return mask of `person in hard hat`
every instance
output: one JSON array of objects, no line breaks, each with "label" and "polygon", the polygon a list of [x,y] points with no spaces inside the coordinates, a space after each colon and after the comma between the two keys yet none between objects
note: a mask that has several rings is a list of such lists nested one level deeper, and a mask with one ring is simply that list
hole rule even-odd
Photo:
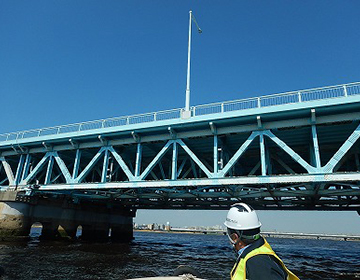
[{"label": "person in hard hat", "polygon": [[299,278],[289,270],[286,267],[280,258],[275,253],[264,237],[260,236],[260,230],[261,224],[255,211],[252,207],[244,203],[238,203],[231,206],[226,218],[225,225],[227,228],[227,234],[232,245],[237,253],[237,260],[231,272],[231,280],[299,280]]}]

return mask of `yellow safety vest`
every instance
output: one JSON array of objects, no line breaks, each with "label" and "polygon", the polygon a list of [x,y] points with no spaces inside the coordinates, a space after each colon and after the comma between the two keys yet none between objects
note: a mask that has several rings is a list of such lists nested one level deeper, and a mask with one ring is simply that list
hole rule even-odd
[{"label": "yellow safety vest", "polygon": [[299,280],[299,278],[293,273],[288,269],[286,267],[282,261],[276,254],[272,249],[268,242],[267,242],[265,238],[264,237],[264,241],[265,243],[260,247],[255,249],[248,253],[245,257],[240,259],[240,261],[235,264],[231,272],[231,280],[246,280],[246,264],[247,260],[254,256],[262,254],[271,255],[275,257],[279,262],[287,273],[288,274],[287,279],[288,280]]}]

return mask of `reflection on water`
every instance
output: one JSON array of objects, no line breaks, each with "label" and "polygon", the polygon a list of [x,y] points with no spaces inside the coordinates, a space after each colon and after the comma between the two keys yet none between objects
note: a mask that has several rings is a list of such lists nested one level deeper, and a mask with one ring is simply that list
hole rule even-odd
[{"label": "reflection on water", "polygon": [[[180,265],[188,265],[197,269],[205,279],[229,279],[229,273],[235,260],[226,236],[212,235],[136,232],[135,239],[131,244],[93,243],[62,241],[39,241],[40,228],[36,228],[31,232],[32,239],[27,242],[0,243],[0,265],[5,268],[6,274],[2,279],[123,279],[138,277],[171,275],[176,267]],[[315,240],[276,239],[268,238],[270,243],[288,266],[292,270],[302,279],[360,279],[360,242]]]}]

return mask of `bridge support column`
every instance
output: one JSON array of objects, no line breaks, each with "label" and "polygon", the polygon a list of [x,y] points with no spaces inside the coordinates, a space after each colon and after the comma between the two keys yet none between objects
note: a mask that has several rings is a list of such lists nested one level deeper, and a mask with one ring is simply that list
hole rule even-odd
[{"label": "bridge support column", "polygon": [[133,226],[132,224],[133,212],[123,210],[121,211],[111,211],[107,213],[98,213],[87,210],[88,211],[81,211],[76,215],[78,220],[82,220],[82,234],[81,239],[83,240],[92,241],[96,240],[103,241],[109,239],[109,231],[111,227],[111,240],[115,242],[130,242],[133,238]]},{"label": "bridge support column", "polygon": [[27,204],[19,202],[3,201],[0,200],[0,239],[12,237],[27,236],[29,235],[31,227],[31,220],[29,217],[30,206]]},{"label": "bridge support column", "polygon": [[82,232],[81,239],[85,241],[105,241],[109,239],[109,226],[105,225],[95,224],[91,224],[93,225],[82,225]]},{"label": "bridge support column", "polygon": [[40,238],[46,240],[51,240],[56,239],[59,237],[58,228],[58,224],[53,222],[42,222],[43,228],[42,227],[42,232]]},{"label": "bridge support column", "polygon": [[133,238],[133,217],[135,216],[135,212],[125,211],[121,213],[111,214],[110,220],[111,232],[111,240],[114,242],[128,242],[132,240]]},{"label": "bridge support column", "polygon": [[30,201],[29,198],[17,197],[17,191],[10,191],[6,192],[0,192],[0,238],[6,236],[10,237],[19,236],[29,236],[30,230],[33,223],[39,222],[43,225],[41,239],[54,239],[66,237],[75,238],[78,226],[82,225],[82,234],[81,239],[92,241],[109,239],[109,229],[112,228],[112,240],[119,242],[128,242],[132,240],[133,236],[133,230],[132,223],[135,212],[128,209],[120,209],[115,206],[109,205],[95,205],[91,203],[74,204],[68,199],[39,199]]},{"label": "bridge support column", "polygon": [[129,241],[133,240],[133,228],[132,224],[127,224],[129,225],[122,225],[112,226],[111,229],[111,240],[114,242],[131,242]]}]

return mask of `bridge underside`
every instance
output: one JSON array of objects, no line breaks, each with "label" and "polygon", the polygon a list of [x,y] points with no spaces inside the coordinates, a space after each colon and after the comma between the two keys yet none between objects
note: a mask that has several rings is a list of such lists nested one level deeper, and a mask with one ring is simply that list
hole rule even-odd
[{"label": "bridge underside", "polygon": [[121,206],[125,208],[144,209],[227,209],[234,203],[242,201],[251,204],[255,209],[264,210],[311,210],[360,211],[360,202],[359,198],[360,188],[357,184],[346,183],[334,183],[327,184],[322,183],[271,185],[256,186],[252,185],[241,186],[237,185],[228,186],[186,187],[156,188],[131,188],[127,189],[121,188],[114,189],[80,190],[63,192],[49,191],[36,191],[31,195],[42,197],[52,197],[60,195],[69,197],[73,202],[81,204],[81,203],[94,202],[105,205]]}]

